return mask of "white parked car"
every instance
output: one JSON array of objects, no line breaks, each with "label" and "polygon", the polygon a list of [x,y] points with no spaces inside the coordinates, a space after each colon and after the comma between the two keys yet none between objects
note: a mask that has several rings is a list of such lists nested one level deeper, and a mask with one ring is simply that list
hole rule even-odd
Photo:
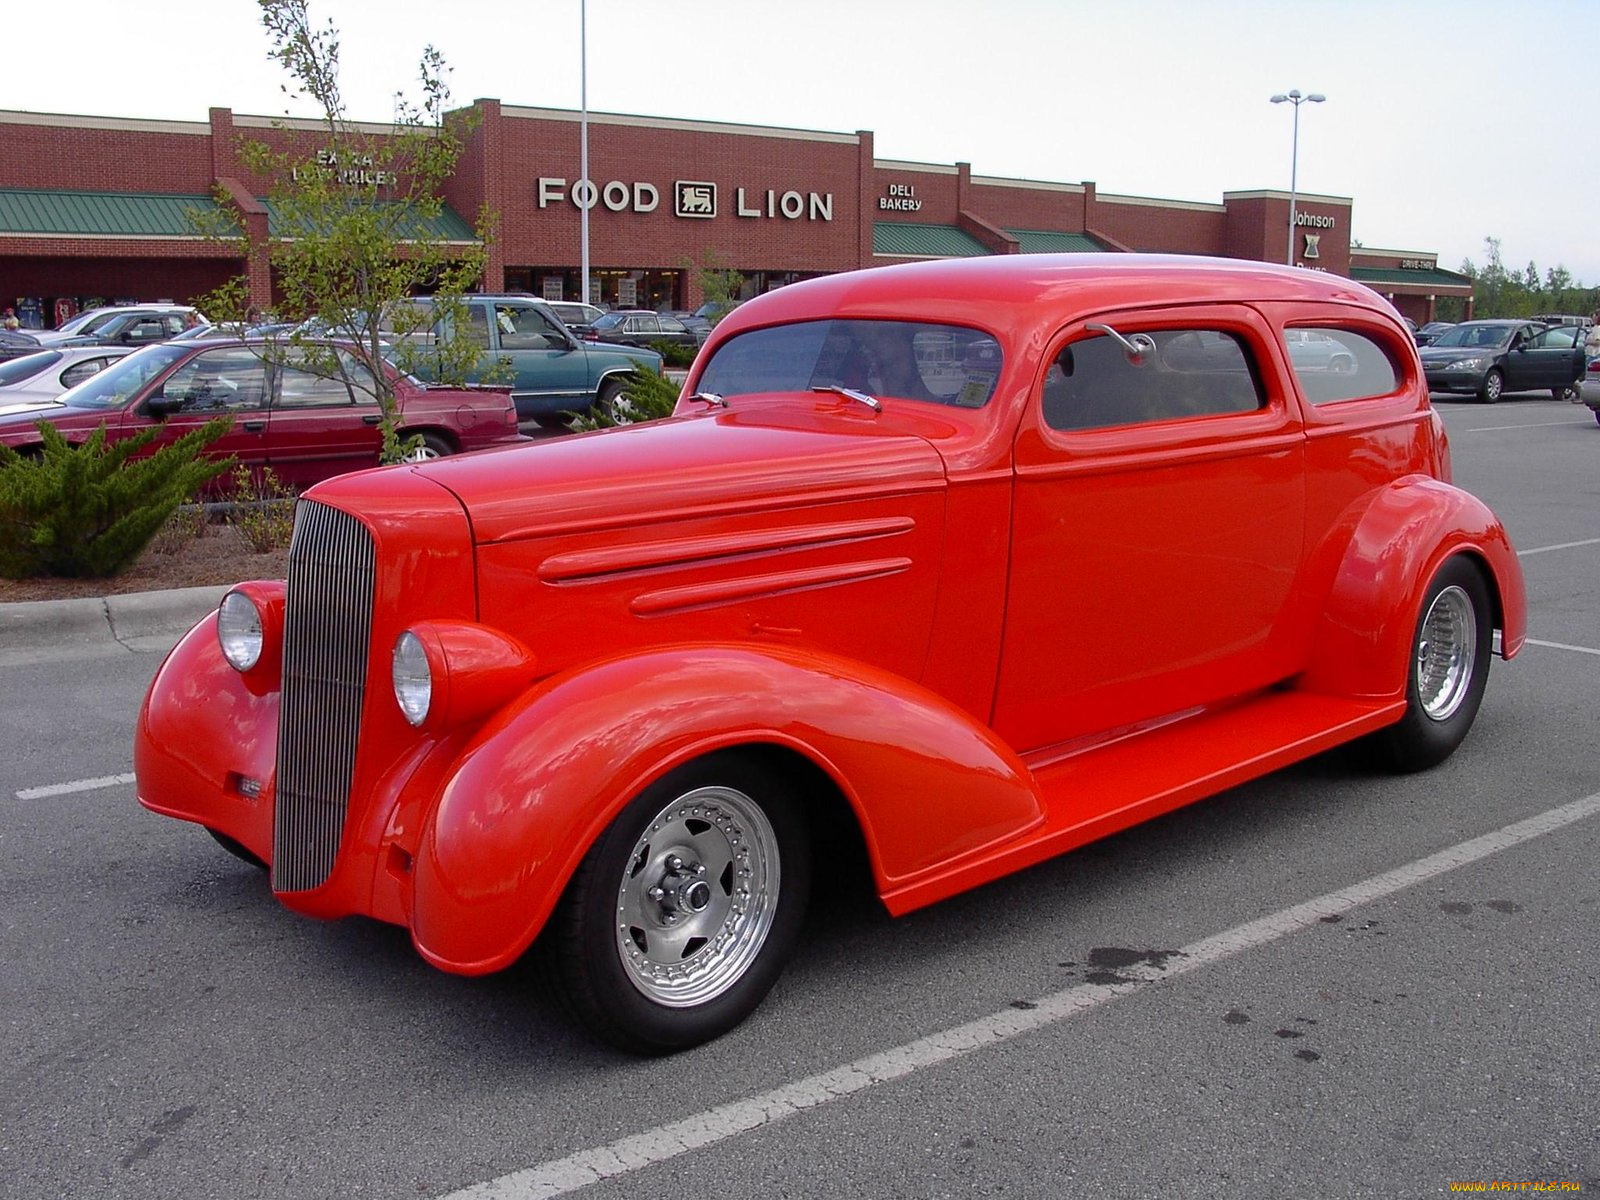
[{"label": "white parked car", "polygon": [[108,365],[132,352],[133,347],[82,346],[80,347],[48,348],[0,363],[0,409],[52,399],[98,372]]}]

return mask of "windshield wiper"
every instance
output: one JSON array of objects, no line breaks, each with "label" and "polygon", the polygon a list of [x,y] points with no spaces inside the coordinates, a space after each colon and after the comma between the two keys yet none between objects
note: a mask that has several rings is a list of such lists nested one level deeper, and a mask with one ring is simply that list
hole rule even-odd
[{"label": "windshield wiper", "polygon": [[810,389],[814,392],[824,392],[833,393],[854,401],[860,402],[876,412],[881,411],[882,405],[878,399],[861,391],[833,383],[824,385],[815,385]]}]

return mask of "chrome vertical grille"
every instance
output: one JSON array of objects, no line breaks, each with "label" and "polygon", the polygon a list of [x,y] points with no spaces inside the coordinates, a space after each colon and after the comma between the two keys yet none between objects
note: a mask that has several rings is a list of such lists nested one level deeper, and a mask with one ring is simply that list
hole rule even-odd
[{"label": "chrome vertical grille", "polygon": [[314,501],[299,501],[290,549],[283,644],[283,665],[277,753],[272,886],[276,891],[306,890],[321,885],[333,870],[349,805],[365,689],[374,592],[374,542],[364,524],[347,514]]}]

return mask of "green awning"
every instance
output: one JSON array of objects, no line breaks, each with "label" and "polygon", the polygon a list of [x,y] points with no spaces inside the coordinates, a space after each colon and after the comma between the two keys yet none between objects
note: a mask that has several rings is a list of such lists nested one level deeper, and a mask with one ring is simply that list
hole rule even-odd
[{"label": "green awning", "polygon": [[1007,233],[1016,238],[1022,253],[1086,253],[1105,252],[1110,249],[1088,234],[1009,229]]},{"label": "green awning", "polygon": [[1425,269],[1402,269],[1398,267],[1351,267],[1349,277],[1370,287],[1378,288],[1388,286],[1409,286],[1435,288],[1458,288],[1470,290],[1473,286],[1473,281],[1469,276],[1437,268]]},{"label": "green awning", "polygon": [[[28,236],[100,238],[133,237],[159,239],[200,237],[192,215],[217,213],[219,206],[212,196],[200,194],[151,194],[23,189],[0,189],[0,233]],[[476,242],[473,226],[446,206],[436,219],[418,222],[410,236],[457,242]],[[272,204],[262,199],[268,211],[269,230],[274,236],[280,232]]]},{"label": "green awning", "polygon": [[199,236],[189,214],[193,212],[214,212],[218,206],[211,196],[190,194],[170,195],[18,189],[0,189],[0,232],[17,235],[84,237],[194,238]]},{"label": "green awning", "polygon": [[[478,239],[472,226],[448,206],[444,206],[437,217],[426,221],[416,221],[412,229],[403,234],[403,238],[454,242],[475,243]],[[292,236],[291,232],[286,230],[279,214],[268,198],[260,198],[267,210],[269,236]],[[404,222],[402,202],[394,201],[381,201],[382,207],[399,211]],[[404,227],[397,223],[397,228]]]},{"label": "green awning", "polygon": [[982,243],[954,226],[890,222],[876,222],[873,227],[873,255],[905,257],[940,258],[985,256],[990,253]]}]

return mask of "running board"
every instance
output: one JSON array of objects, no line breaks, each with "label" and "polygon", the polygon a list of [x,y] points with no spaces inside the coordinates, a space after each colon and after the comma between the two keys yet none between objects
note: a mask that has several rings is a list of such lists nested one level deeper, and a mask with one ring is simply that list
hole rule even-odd
[{"label": "running board", "polygon": [[1399,720],[1404,711],[1404,700],[1359,701],[1291,691],[1272,692],[1222,709],[1210,710],[1066,756],[1051,751],[1034,757],[1033,778],[1045,809],[1045,820],[1023,836],[901,883],[882,894],[883,903],[897,916],[1006,875],[1340,745]]}]

